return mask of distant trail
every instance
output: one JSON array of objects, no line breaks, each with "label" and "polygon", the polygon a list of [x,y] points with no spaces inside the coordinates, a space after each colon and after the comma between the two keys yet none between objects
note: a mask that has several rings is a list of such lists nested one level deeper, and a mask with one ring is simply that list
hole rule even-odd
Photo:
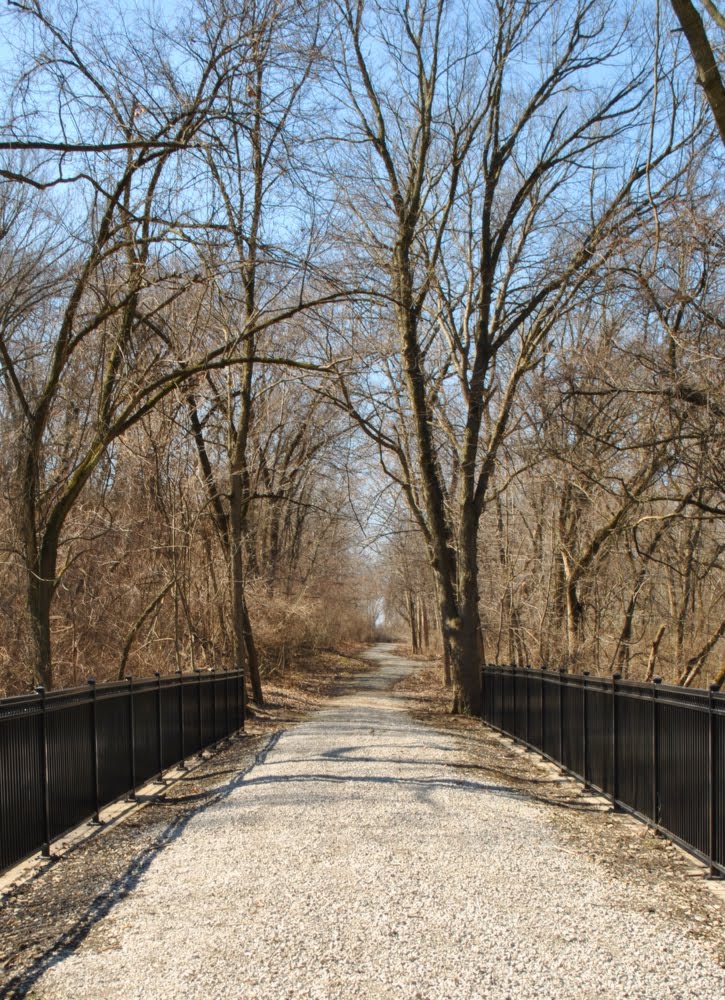
[{"label": "distant trail", "polygon": [[61,958],[34,987],[32,996],[72,1000],[182,998],[272,1000],[309,998],[461,1000],[465,998],[725,998],[724,972],[703,947],[683,937],[681,928],[650,912],[645,889],[613,878],[586,859],[562,851],[544,807],[511,788],[470,779],[449,764],[466,762],[461,743],[415,722],[404,709],[404,699],[389,689],[393,682],[418,667],[381,645],[368,653],[381,670],[356,680],[348,692],[282,737],[226,798],[196,814],[180,837],[158,855],[135,890],[94,927],[77,952]]}]

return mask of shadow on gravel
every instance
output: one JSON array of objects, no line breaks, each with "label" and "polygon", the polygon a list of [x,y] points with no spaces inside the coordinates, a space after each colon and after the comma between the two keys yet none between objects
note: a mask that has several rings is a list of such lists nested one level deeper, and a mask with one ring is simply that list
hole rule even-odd
[{"label": "shadow on gravel", "polygon": [[[536,802],[579,812],[599,812],[599,806],[584,802],[558,801],[510,786],[495,784],[487,784],[463,778],[437,778],[395,777],[380,775],[339,775],[319,773],[299,775],[272,775],[251,778],[244,782],[245,787],[256,785],[286,785],[314,783],[329,784],[365,784],[407,786],[419,792],[428,792],[438,789],[454,789],[474,793],[483,793],[531,802]],[[425,761],[403,761],[394,759],[357,757],[348,758],[348,762],[380,764],[408,764],[412,766],[427,766]],[[304,759],[303,763],[325,762],[322,757]],[[440,761],[429,761],[430,766],[441,766]]]},{"label": "shadow on gravel", "polygon": [[[121,876],[112,883],[109,888],[96,897],[72,927],[57,939],[30,967],[15,976],[2,986],[2,998],[24,998],[48,968],[75,951],[87,936],[93,926],[134,890],[156,856],[180,836],[191,819],[204,808],[225,799],[235,790],[252,768],[262,763],[277,743],[282,733],[278,732],[273,734],[247,767],[235,773],[235,777],[222,787],[199,795],[181,796],[174,800],[166,800],[178,804],[200,800],[199,804],[169,824],[151,845],[142,850]],[[226,775],[230,771],[220,771],[219,775]]]}]

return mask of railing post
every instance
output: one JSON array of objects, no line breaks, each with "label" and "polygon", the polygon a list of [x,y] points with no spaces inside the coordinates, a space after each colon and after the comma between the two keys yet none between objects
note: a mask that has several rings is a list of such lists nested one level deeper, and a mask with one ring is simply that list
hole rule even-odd
[{"label": "railing post", "polygon": [[179,717],[180,749],[181,757],[179,765],[179,769],[183,771],[189,770],[185,764],[185,737],[184,714],[183,677],[181,669],[176,670],[178,687]]},{"label": "railing post", "polygon": [[512,672],[511,676],[512,698],[512,716],[511,735],[516,740],[518,736],[517,729],[517,718],[516,709],[517,705],[516,688],[516,679],[517,667],[516,662],[511,663]]},{"label": "railing post", "polygon": [[243,732],[245,725],[244,698],[244,692],[243,688],[244,684],[244,675],[242,671],[237,671],[237,685],[236,683],[237,696],[238,731]]},{"label": "railing post", "polygon": [[43,857],[50,858],[50,813],[49,780],[48,744],[47,735],[47,717],[46,690],[43,685],[38,685],[35,689],[40,701],[39,749],[43,822],[43,841],[41,852]]},{"label": "railing post", "polygon": [[203,718],[202,707],[202,681],[201,668],[195,668],[198,675],[198,718],[199,740],[199,756],[201,756],[204,748],[204,745],[202,729]]},{"label": "railing post", "polygon": [[229,712],[229,672],[225,670],[224,673],[224,695],[225,717],[225,733],[227,738],[231,738],[231,726]]},{"label": "railing post", "polygon": [[546,711],[545,707],[546,701],[545,697],[546,683],[545,677],[546,669],[546,665],[542,663],[541,670],[541,679],[540,683],[541,689],[541,753],[546,754]]},{"label": "railing post", "polygon": [[590,786],[588,774],[588,682],[589,672],[585,671],[582,676],[582,742],[583,764],[583,772],[584,790],[588,789]]},{"label": "railing post", "polygon": [[99,767],[98,727],[97,718],[97,687],[95,678],[89,677],[87,681],[91,691],[91,717],[92,739],[93,752],[92,753],[92,772],[94,803],[94,810],[93,815],[90,821],[92,824],[101,825],[101,821],[99,816],[100,808]]},{"label": "railing post", "polygon": [[157,750],[158,766],[158,774],[157,783],[165,784],[163,777],[163,735],[162,712],[161,685],[161,675],[159,671],[155,671],[156,682],[157,731],[158,730]]},{"label": "railing post", "polygon": [[240,672],[241,676],[242,711],[243,729],[246,723],[248,698],[247,697],[246,675],[246,671],[243,667]]},{"label": "railing post", "polygon": [[497,701],[496,705],[498,717],[498,731],[503,733],[503,673],[506,668],[502,665],[500,670],[496,671],[496,687]]},{"label": "railing post", "polygon": [[217,746],[217,715],[216,706],[217,694],[216,669],[214,666],[211,671],[211,686],[212,708],[212,745]]},{"label": "railing post", "polygon": [[526,751],[530,753],[529,741],[530,743],[530,685],[531,667],[527,663],[524,675],[525,679],[525,717]]},{"label": "railing post", "polygon": [[500,693],[500,682],[501,672],[503,668],[501,664],[497,664],[491,683],[492,695],[492,699],[491,722],[494,727],[500,730],[500,704],[501,700]]},{"label": "railing post", "polygon": [[565,667],[561,666],[558,673],[558,703],[559,725],[559,762],[562,767],[564,766],[564,757],[563,742],[564,730],[563,707],[563,694]]},{"label": "railing post", "polygon": [[652,819],[655,826],[659,824],[659,728],[657,696],[657,686],[661,684],[662,678],[658,676],[652,678],[652,753],[653,775]]},{"label": "railing post", "polygon": [[131,801],[136,801],[136,788],[137,784],[136,773],[136,757],[135,710],[135,700],[133,682],[133,675],[126,675],[129,687],[129,726],[130,760],[131,790],[127,798]]},{"label": "railing post", "polygon": [[715,864],[715,857],[717,842],[717,788],[718,784],[717,763],[717,734],[716,736],[714,695],[719,689],[717,684],[711,684],[708,691],[709,741],[709,773],[708,836],[709,872],[711,877],[721,877],[721,873]]},{"label": "railing post", "polygon": [[612,678],[611,690],[612,692],[612,785],[613,811],[621,811],[618,804],[619,792],[618,751],[618,708],[617,683],[621,678],[621,673],[613,673]]}]

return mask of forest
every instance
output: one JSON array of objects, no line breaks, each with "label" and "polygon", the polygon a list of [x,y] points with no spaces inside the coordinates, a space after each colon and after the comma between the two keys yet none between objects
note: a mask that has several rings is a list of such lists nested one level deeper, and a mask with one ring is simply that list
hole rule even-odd
[{"label": "forest", "polygon": [[12,0],[2,12],[0,172],[0,696],[123,677],[235,667],[247,670],[250,698],[261,704],[266,679],[284,674],[294,657],[386,635],[439,659],[455,711],[480,711],[480,663],[509,663],[698,686],[725,681],[725,211],[725,18],[712,0],[189,0],[174,5],[150,0]]}]

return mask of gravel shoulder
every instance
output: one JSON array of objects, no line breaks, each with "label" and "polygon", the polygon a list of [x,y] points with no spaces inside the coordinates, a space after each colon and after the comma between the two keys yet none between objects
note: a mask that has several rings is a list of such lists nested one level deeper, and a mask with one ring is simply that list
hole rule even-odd
[{"label": "gravel shoulder", "polygon": [[[100,912],[89,913],[80,938],[63,939],[16,994],[52,998],[283,998],[517,998],[560,997],[725,998],[725,976],[717,958],[723,915],[715,898],[701,910],[686,879],[689,911],[665,903],[679,876],[659,872],[666,849],[654,838],[631,832],[594,803],[577,800],[577,789],[491,736],[475,721],[452,721],[426,689],[421,666],[381,646],[368,654],[380,667],[304,722],[258,745],[256,762],[234,762],[226,785],[183,823],[183,835],[169,836]],[[709,927],[695,935],[691,924],[703,913]],[[599,842],[619,837],[618,847],[608,854]],[[625,863],[613,861],[629,844]]]}]

